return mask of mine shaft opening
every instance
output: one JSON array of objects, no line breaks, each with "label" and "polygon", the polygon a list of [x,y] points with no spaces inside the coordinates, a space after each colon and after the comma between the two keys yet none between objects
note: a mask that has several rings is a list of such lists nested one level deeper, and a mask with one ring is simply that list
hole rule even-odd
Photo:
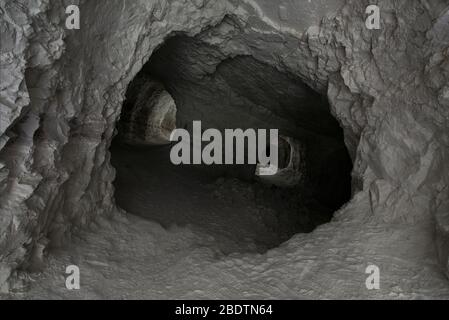
[{"label": "mine shaft opening", "polygon": [[[112,163],[116,170],[115,197],[118,206],[130,213],[155,221],[167,229],[188,228],[201,239],[224,254],[243,252],[264,252],[279,245],[296,234],[312,232],[319,225],[329,222],[336,211],[350,199],[352,163],[345,146],[343,132],[337,121],[331,114],[326,97],[307,86],[299,77],[247,55],[226,56],[217,48],[197,38],[184,35],[178,35],[168,39],[155,52],[128,86],[116,135],[111,147]],[[278,149],[279,169],[275,175],[260,175],[264,168],[260,164],[218,165],[174,165],[169,155],[176,142],[170,142],[170,136],[174,129],[183,128],[192,134],[195,121],[201,121],[201,132],[213,128],[223,133],[227,129],[279,130]]]}]

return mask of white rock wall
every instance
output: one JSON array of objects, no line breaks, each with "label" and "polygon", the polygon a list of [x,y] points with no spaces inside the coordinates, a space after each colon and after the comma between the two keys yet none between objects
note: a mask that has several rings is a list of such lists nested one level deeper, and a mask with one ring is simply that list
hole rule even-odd
[{"label": "white rock wall", "polygon": [[171,95],[167,92],[162,84],[155,80],[147,76],[137,77],[127,89],[127,96],[123,105],[119,123],[117,125],[118,133],[120,141],[130,144],[145,145],[158,145],[169,144],[172,131],[176,128],[176,105]]},{"label": "white rock wall", "polygon": [[[344,128],[348,147],[354,160],[354,185],[358,191],[370,193],[371,211],[359,214],[376,215],[385,222],[415,223],[436,217],[437,242],[442,263],[447,265],[449,224],[449,161],[448,54],[447,1],[390,0],[378,1],[383,13],[381,30],[371,31],[364,27],[366,1],[326,1],[326,5],[314,11],[308,1],[295,1],[295,8],[281,8],[276,1],[160,0],[89,0],[79,1],[82,29],[69,31],[64,28],[66,0],[0,0],[1,55],[0,114],[0,286],[7,291],[6,279],[19,266],[34,270],[42,267],[42,251],[48,246],[56,246],[69,239],[71,234],[97,216],[110,214],[114,205],[112,184],[114,172],[109,162],[108,149],[127,85],[148,59],[155,48],[171,33],[183,31],[193,36],[208,26],[218,25],[226,14],[231,14],[244,30],[233,35],[234,30],[225,24],[215,35],[207,37],[226,54],[250,54],[259,60],[296,74],[317,91],[328,94],[333,112]],[[285,14],[295,9],[313,10],[300,21]]]}]

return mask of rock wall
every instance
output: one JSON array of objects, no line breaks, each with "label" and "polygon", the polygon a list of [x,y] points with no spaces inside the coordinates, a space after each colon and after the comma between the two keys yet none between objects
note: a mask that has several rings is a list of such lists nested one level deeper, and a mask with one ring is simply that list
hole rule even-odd
[{"label": "rock wall", "polygon": [[302,181],[304,181],[304,177],[306,172],[305,153],[306,153],[304,145],[299,141],[290,137],[280,136],[278,148],[279,150],[279,158],[278,171],[273,175],[261,175],[261,169],[268,166],[257,165],[256,170],[256,174],[260,180],[266,183],[275,185],[282,188],[288,188],[296,186]]},{"label": "rock wall", "polygon": [[169,144],[172,131],[176,128],[176,114],[177,108],[174,100],[161,83],[145,75],[141,76],[137,75],[128,87],[127,91],[126,98],[123,104],[120,121],[117,126],[119,137],[121,141],[129,144],[146,145],[158,145]]},{"label": "rock wall", "polygon": [[193,0],[149,1],[90,0],[70,1],[79,4],[81,15],[81,30],[66,30],[64,26],[66,0],[0,0],[1,55],[0,114],[0,286],[4,292],[8,289],[6,281],[16,269],[39,270],[42,266],[42,255],[49,246],[57,246],[70,239],[71,234],[97,217],[111,215],[114,207],[112,183],[114,171],[110,164],[108,149],[112,139],[127,85],[168,36],[181,33],[191,36],[205,33],[204,41],[218,47],[224,56],[249,55],[282,71],[294,74],[319,93],[327,94],[334,114],[344,129],[345,140],[354,162],[353,183],[355,192],[369,193],[371,209],[359,215],[371,215],[383,221],[408,224],[434,218],[441,262],[447,267],[449,247],[449,129],[448,14],[447,0],[378,0],[382,13],[381,30],[367,30],[364,23],[367,0],[297,1],[287,4],[265,0]]}]

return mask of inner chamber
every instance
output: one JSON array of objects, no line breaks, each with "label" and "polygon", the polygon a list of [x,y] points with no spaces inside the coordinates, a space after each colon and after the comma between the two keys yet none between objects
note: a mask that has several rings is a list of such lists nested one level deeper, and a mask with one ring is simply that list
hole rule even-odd
[{"label": "inner chamber", "polygon": [[[257,60],[251,56],[227,57],[217,48],[192,37],[178,35],[168,39],[152,56],[128,87],[116,136],[111,147],[112,163],[116,169],[115,194],[117,205],[129,212],[157,222],[167,229],[174,230],[179,227],[190,228],[193,233],[224,254],[248,252],[263,252],[279,245],[296,234],[310,232],[318,226],[329,221],[337,210],[350,199],[352,163],[344,143],[343,132],[335,118],[331,115],[326,97],[315,92],[294,75]],[[279,147],[280,170],[274,177],[260,176],[256,165],[173,165],[170,160],[170,151],[173,146],[168,140],[174,128],[184,128],[191,131],[193,121],[200,121],[203,131],[209,128],[223,129],[278,129],[280,134]]]}]

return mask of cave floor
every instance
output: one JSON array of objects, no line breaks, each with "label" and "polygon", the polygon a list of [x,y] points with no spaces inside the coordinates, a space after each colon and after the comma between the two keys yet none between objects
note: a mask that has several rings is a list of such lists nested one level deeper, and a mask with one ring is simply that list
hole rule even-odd
[{"label": "cave floor", "polygon": [[[176,186],[167,184],[178,180],[167,175],[178,175],[179,171],[172,169],[166,172],[164,178],[142,173],[142,166],[148,166],[148,172],[155,172],[154,162],[135,157],[132,153],[120,153],[127,156],[117,160],[126,167],[117,176],[117,202],[140,216],[119,211],[115,212],[112,219],[100,218],[87,229],[77,234],[68,246],[51,252],[47,260],[47,267],[42,273],[28,275],[28,287],[17,291],[11,298],[40,299],[273,299],[309,299],[313,298],[370,299],[449,299],[449,283],[436,261],[433,239],[433,225],[430,220],[414,224],[387,224],[369,215],[369,203],[367,195],[359,194],[329,223],[322,225],[310,234],[298,234],[274,248],[269,249],[280,240],[278,234],[269,228],[269,215],[248,214],[247,200],[237,197],[231,203],[218,201],[213,193],[217,187],[214,176],[197,181],[195,189],[181,178]],[[81,289],[70,291],[65,288],[65,267],[74,264],[80,267]],[[368,290],[365,285],[367,265],[376,264],[380,269],[380,290]],[[164,212],[149,205],[148,197],[157,197],[164,206]],[[222,203],[220,210],[198,211],[200,200],[203,208],[216,208],[218,203]],[[240,185],[236,185],[238,195],[244,194]],[[214,206],[204,207],[209,200]],[[189,173],[194,181],[194,170]],[[150,188],[143,191],[142,184]]]},{"label": "cave floor", "polygon": [[221,254],[252,252],[262,253],[286,240],[295,233],[291,231],[287,220],[282,224],[279,220],[275,211],[276,203],[272,203],[271,207],[264,206],[261,202],[257,202],[254,187],[257,185],[234,178],[224,178],[213,167],[203,166],[176,166],[170,163],[170,146],[150,147],[133,147],[117,144],[112,149],[113,156],[112,163],[117,169],[115,185],[116,189],[115,195],[118,206],[129,212],[159,223],[166,229],[170,229],[187,226],[196,234],[201,235],[203,245],[214,248]]},{"label": "cave floor", "polygon": [[[333,222],[314,231],[312,235],[298,235],[283,245],[264,254],[235,254],[227,256],[219,255],[205,243],[201,237],[188,227],[183,227],[166,230],[159,225],[139,217],[117,213],[115,220],[100,219],[90,230],[83,231],[68,247],[51,254],[48,259],[48,265],[43,273],[29,276],[31,281],[27,292],[14,294],[13,298],[37,299],[249,299],[296,299],[329,298],[354,299],[362,298],[377,299],[449,299],[449,284],[432,256],[433,248],[431,241],[420,242],[426,237],[412,237],[423,230],[419,227],[395,228],[368,223],[363,226],[347,222]],[[81,290],[68,291],[65,287],[65,267],[72,264],[79,265],[81,276]],[[365,267],[373,262],[381,269],[380,290],[367,290],[365,286]]]}]

